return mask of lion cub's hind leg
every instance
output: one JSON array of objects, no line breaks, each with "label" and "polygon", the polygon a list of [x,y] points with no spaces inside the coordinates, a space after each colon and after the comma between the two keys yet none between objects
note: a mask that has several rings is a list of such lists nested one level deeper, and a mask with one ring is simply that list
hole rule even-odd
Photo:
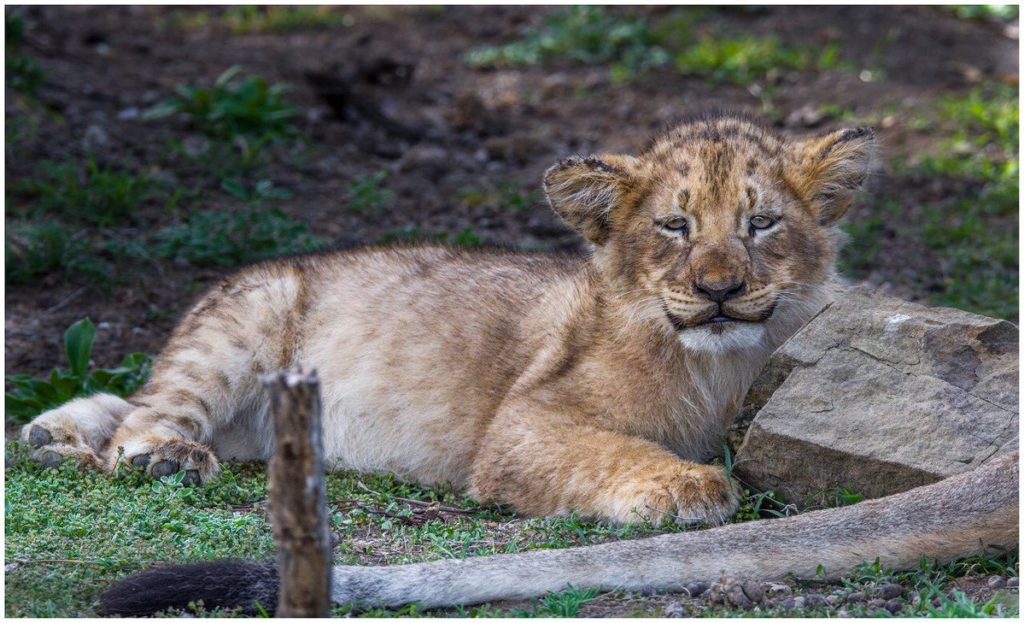
[{"label": "lion cub's hind leg", "polygon": [[124,417],[135,407],[125,400],[110,394],[98,394],[93,396],[73,400],[38,416],[21,430],[21,441],[33,448],[32,458],[46,466],[54,467],[68,457],[83,465],[100,469],[104,469],[103,451]]}]

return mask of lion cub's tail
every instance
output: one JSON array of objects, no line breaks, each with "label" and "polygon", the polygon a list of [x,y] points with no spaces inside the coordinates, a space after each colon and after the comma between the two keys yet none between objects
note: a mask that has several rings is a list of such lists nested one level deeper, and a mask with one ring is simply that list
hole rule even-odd
[{"label": "lion cub's tail", "polygon": [[[1018,456],[1016,452],[958,476],[913,490],[848,507],[818,511],[789,518],[730,525],[719,528],[583,547],[385,567],[338,566],[334,569],[332,601],[390,607],[413,602],[432,607],[534,597],[571,586],[634,590],[645,588],[678,590],[691,581],[714,582],[721,574],[769,579],[815,576],[821,567],[829,578],[847,574],[858,564],[879,559],[884,565],[897,568],[915,567],[922,557],[946,561],[982,553],[990,546],[1014,547],[1018,542]],[[102,614],[139,616],[202,599],[206,608],[239,607],[249,612],[272,611],[277,599],[278,578],[273,563],[223,562],[154,569],[111,587],[101,598]]]}]

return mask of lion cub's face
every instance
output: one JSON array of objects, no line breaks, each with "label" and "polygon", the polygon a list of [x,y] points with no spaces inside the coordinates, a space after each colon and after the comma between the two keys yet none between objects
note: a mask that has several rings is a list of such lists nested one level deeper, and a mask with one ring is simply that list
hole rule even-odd
[{"label": "lion cub's face", "polygon": [[678,336],[685,346],[702,350],[724,350],[758,344],[772,318],[797,306],[830,276],[837,249],[835,226],[867,173],[874,142],[870,129],[842,130],[806,142],[791,143],[744,119],[722,117],[701,120],[680,126],[639,157],[617,156],[566,159],[548,171],[544,180],[551,206],[595,245],[595,260],[613,287]]}]

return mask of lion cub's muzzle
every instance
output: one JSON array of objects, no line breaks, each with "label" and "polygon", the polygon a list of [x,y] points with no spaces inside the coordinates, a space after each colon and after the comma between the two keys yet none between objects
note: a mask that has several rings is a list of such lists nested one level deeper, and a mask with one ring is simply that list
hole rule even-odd
[{"label": "lion cub's muzzle", "polygon": [[745,296],[720,302],[702,300],[698,310],[696,305],[687,305],[686,313],[673,309],[666,303],[663,308],[672,327],[677,331],[703,326],[713,327],[717,333],[726,330],[729,325],[743,323],[758,323],[766,321],[773,315],[776,305],[774,298],[757,295],[750,297]]}]

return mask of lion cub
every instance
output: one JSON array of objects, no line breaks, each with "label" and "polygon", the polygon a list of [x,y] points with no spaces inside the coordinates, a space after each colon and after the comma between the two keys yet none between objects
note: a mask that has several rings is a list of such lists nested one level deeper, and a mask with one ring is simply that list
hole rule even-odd
[{"label": "lion cub", "polygon": [[671,131],[640,156],[573,157],[548,169],[543,183],[552,208],[592,244],[587,257],[564,257],[496,250],[473,251],[428,245],[318,254],[257,264],[218,285],[188,312],[159,357],[150,383],[127,401],[107,394],[79,399],[39,416],[21,432],[37,460],[51,465],[66,456],[110,471],[123,460],[157,477],[185,470],[187,480],[198,484],[216,475],[219,459],[268,459],[272,448],[272,426],[259,375],[300,363],[318,370],[322,384],[325,455],[336,469],[385,470],[422,483],[452,482],[480,500],[495,500],[528,515],[579,514],[619,522],[675,520],[717,525],[736,510],[738,497],[723,469],[700,464],[721,447],[725,429],[766,357],[825,303],[840,235],[836,226],[866,174],[875,139],[869,129],[843,130],[793,144],[745,118],[701,117]]}]

